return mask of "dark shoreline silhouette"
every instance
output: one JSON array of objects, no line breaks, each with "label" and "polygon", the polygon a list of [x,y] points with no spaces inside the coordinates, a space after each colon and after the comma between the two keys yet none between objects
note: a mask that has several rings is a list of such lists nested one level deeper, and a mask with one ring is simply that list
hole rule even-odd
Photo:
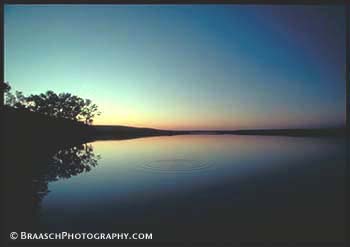
[{"label": "dark shoreline silhouette", "polygon": [[[2,138],[5,142],[7,146],[12,146],[25,145],[35,143],[45,142],[47,147],[52,145],[55,147],[66,147],[76,144],[99,140],[118,139],[126,139],[151,136],[185,135],[192,134],[210,134],[219,135],[223,134],[240,135],[270,135],[304,137],[326,137],[324,136],[337,137],[346,136],[346,128],[321,128],[299,129],[258,129],[236,130],[165,130],[150,128],[143,128],[127,126],[109,125],[89,125],[79,122],[71,120],[59,118],[55,118],[25,110],[11,108],[4,106],[2,112],[2,127],[3,133]],[[20,144],[17,140],[21,140]]]},{"label": "dark shoreline silhouette", "polygon": [[101,126],[97,125],[92,127],[94,127],[96,131],[98,139],[116,139],[125,137],[144,136],[171,135],[188,135],[192,134],[227,135],[260,135],[283,136],[306,137],[340,137],[346,135],[346,128],[327,128],[293,129],[258,129],[236,130],[178,130],[163,130],[147,128],[140,128],[125,126]]},{"label": "dark shoreline silhouette", "polygon": [[[32,231],[36,226],[37,217],[35,213],[40,205],[40,201],[48,192],[47,183],[57,176],[73,176],[94,167],[96,163],[94,154],[88,149],[72,149],[58,154],[59,150],[81,146],[82,144],[99,140],[117,140],[157,136],[185,135],[196,134],[209,134],[218,135],[222,134],[243,135],[273,135],[303,137],[345,137],[345,128],[311,129],[252,130],[218,130],[214,131],[196,130],[187,131],[163,130],[148,128],[139,128],[124,126],[100,126],[88,125],[71,120],[55,118],[40,114],[3,106],[1,113],[1,141],[2,145],[1,152],[1,162],[3,166],[3,182],[5,195],[3,220],[5,228],[9,231]],[[56,164],[61,164],[60,159],[66,164],[72,164],[72,167],[61,167]],[[79,160],[79,156],[92,158]],[[52,157],[56,158],[52,164]],[[71,160],[75,162],[66,161]]]},{"label": "dark shoreline silhouette", "polygon": [[195,131],[188,131],[192,134],[203,134],[207,133],[212,134],[216,134],[220,135],[220,134],[243,135],[259,135],[278,136],[282,136],[305,137],[341,137],[346,135],[346,128],[321,128],[299,129],[258,129],[236,130],[223,130],[205,131],[201,130]]}]

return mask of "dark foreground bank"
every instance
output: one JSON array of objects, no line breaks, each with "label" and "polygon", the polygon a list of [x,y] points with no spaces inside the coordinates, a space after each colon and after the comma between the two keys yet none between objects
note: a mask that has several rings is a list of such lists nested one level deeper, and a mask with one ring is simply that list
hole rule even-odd
[{"label": "dark foreground bank", "polygon": [[[91,126],[65,119],[55,119],[23,110],[16,110],[6,107],[1,113],[1,164],[3,164],[3,179],[4,197],[2,221],[4,227],[6,240],[8,240],[9,232],[32,231],[34,223],[37,219],[40,206],[40,198],[46,196],[47,182],[55,179],[53,171],[63,175],[72,172],[72,177],[83,171],[77,158],[83,159],[80,163],[86,162],[89,151],[79,152],[75,147],[83,143],[99,140],[136,138],[138,137],[189,134],[208,134],[267,135],[310,136],[314,137],[327,136],[344,136],[344,129],[280,130],[202,131],[181,131],[161,130],[146,128],[136,128],[124,126]],[[334,189],[330,190],[329,182],[319,189],[319,180],[322,176],[313,173],[313,170],[300,176],[291,177],[292,171],[288,169],[288,177],[283,177],[285,170],[268,179],[264,176],[257,176],[256,180],[233,184],[212,187],[208,190],[221,198],[229,198],[232,205],[241,209],[233,212],[231,206],[225,212],[232,212],[232,222],[240,222],[247,227],[251,225],[246,223],[247,219],[253,220],[258,217],[236,217],[235,213],[247,209],[245,216],[252,213],[262,217],[261,222],[266,222],[264,215],[287,215],[289,210],[272,211],[268,214],[264,210],[269,209],[271,205],[261,206],[261,214],[255,208],[250,210],[250,205],[260,205],[267,198],[284,198],[287,203],[292,193],[284,194],[285,191],[295,191],[298,184],[298,191],[304,191],[313,184],[315,190],[304,196],[304,200],[294,200],[297,208],[304,208],[305,200],[312,200],[317,196],[317,202],[322,202],[326,192],[331,194],[339,188],[343,188],[342,179],[336,179]],[[172,207],[174,212],[181,210],[185,224],[193,212],[186,210],[194,205],[207,205],[208,188],[202,191],[196,191],[188,195],[180,194],[180,198],[167,197],[150,206],[156,206],[161,209]],[[197,233],[199,237],[204,231],[198,230],[198,226],[209,226],[231,215],[223,213],[221,218],[216,217],[216,212],[225,208],[218,208],[212,211],[208,208],[209,213],[214,217],[203,217],[203,224],[192,224],[188,233],[191,240]],[[342,174],[340,169],[336,170],[329,168],[328,161],[314,169],[320,171],[319,167],[323,167],[324,174],[335,171],[337,176],[329,176],[335,179]],[[258,202],[250,203],[250,197],[245,200],[237,201],[233,195],[240,195],[245,190],[251,191],[247,195],[251,195],[254,200],[261,198]],[[67,147],[74,147],[72,152],[60,153],[61,157],[56,157],[56,166],[52,165],[52,158],[58,151]],[[180,224],[172,226],[174,231],[164,230],[164,235],[157,235],[166,238],[167,234],[182,229],[184,225]],[[212,235],[213,239],[232,234],[232,229],[227,227],[225,231],[216,236]],[[335,230],[329,236],[336,236],[343,234]],[[277,185],[270,182],[275,180],[282,181]],[[209,237],[213,233],[207,230],[205,235]],[[310,212],[316,211],[318,207],[311,207]],[[333,162],[335,156],[331,156],[329,161]],[[290,232],[294,234],[294,229],[292,224]],[[125,222],[130,222],[130,218],[126,217]],[[140,207],[140,212],[144,212],[144,207]],[[315,222],[323,220],[315,217]],[[238,229],[242,229],[242,225],[238,224]],[[222,203],[216,207],[224,207]],[[307,236],[312,236],[308,230]],[[194,210],[195,215],[200,211]],[[284,223],[278,221],[276,225]],[[90,160],[95,161],[91,155]],[[121,219],[114,221],[120,223]],[[53,166],[58,170],[52,170]],[[322,207],[328,207],[327,203]],[[331,216],[327,220],[332,221]],[[262,225],[259,229],[265,229]],[[38,181],[39,177],[43,181]],[[318,233],[317,228],[314,233]],[[73,162],[64,162],[68,160]]]},{"label": "dark foreground bank", "polygon": [[66,119],[54,118],[44,115],[23,110],[4,107],[1,112],[1,116],[2,144],[11,149],[26,149],[33,144],[43,146],[44,148],[55,149],[81,143],[98,140],[119,139],[125,139],[141,137],[156,136],[194,134],[221,134],[244,135],[271,135],[311,137],[324,136],[346,136],[345,128],[301,129],[245,130],[213,130],[209,131],[199,130],[184,131],[170,130],[164,130],[149,128],[141,128],[125,126],[114,126],[100,125],[94,126]]}]

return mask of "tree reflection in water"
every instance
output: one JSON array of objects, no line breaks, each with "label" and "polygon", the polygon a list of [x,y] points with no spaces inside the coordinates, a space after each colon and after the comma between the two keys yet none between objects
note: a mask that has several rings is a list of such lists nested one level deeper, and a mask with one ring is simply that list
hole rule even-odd
[{"label": "tree reflection in water", "polygon": [[63,149],[59,151],[51,157],[48,163],[38,170],[37,174],[34,174],[33,183],[33,195],[34,209],[37,209],[40,205],[40,203],[45,196],[50,192],[48,189],[48,183],[54,181],[61,179],[66,179],[84,172],[89,172],[93,167],[97,166],[100,155],[95,155],[93,148],[91,144],[82,144],[67,149]]}]

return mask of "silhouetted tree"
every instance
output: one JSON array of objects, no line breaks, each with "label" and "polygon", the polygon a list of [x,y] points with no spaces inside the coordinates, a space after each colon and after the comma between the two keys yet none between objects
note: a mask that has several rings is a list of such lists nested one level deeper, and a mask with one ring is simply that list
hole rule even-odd
[{"label": "silhouetted tree", "polygon": [[14,94],[9,91],[7,92],[5,92],[5,104],[13,107],[16,108],[20,109],[21,108],[26,108],[25,103],[26,105],[26,98],[23,94],[23,93],[19,91],[15,91],[15,93]]},{"label": "silhouetted tree", "polygon": [[4,103],[5,94],[10,91],[11,88],[8,82],[0,82],[0,102],[1,100],[0,104],[3,105]]},{"label": "silhouetted tree", "polygon": [[6,93],[7,91],[8,93],[11,89],[11,87],[8,82],[4,82],[2,83],[1,84],[1,90]]},{"label": "silhouetted tree", "polygon": [[91,100],[87,99],[86,100],[81,112],[81,116],[82,116],[86,124],[90,124],[93,122],[93,118],[96,116],[100,115],[100,113],[96,104],[93,104]]},{"label": "silhouetted tree", "polygon": [[84,99],[78,96],[67,93],[61,93],[57,94],[52,91],[35,95],[31,95],[27,97],[24,96],[22,92],[16,91],[15,94],[11,93],[9,88],[5,94],[5,98],[6,104],[15,108],[24,108],[34,112],[36,112],[54,117],[60,118],[64,118],[79,121],[83,121],[87,124],[91,124],[93,122],[93,118],[100,115],[97,105],[92,103],[92,101],[88,99]]}]

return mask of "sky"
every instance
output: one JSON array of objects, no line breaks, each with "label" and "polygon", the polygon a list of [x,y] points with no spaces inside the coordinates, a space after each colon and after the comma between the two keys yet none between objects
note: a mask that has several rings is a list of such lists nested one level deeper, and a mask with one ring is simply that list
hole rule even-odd
[{"label": "sky", "polygon": [[14,90],[22,91],[26,95],[40,93],[50,90],[57,92],[68,92],[91,100],[98,105],[102,114],[94,120],[94,124],[123,125],[169,129],[207,129],[299,128],[339,126],[345,123],[345,16],[344,6],[252,5],[5,5],[4,13],[5,35],[5,81],[9,82]]}]

